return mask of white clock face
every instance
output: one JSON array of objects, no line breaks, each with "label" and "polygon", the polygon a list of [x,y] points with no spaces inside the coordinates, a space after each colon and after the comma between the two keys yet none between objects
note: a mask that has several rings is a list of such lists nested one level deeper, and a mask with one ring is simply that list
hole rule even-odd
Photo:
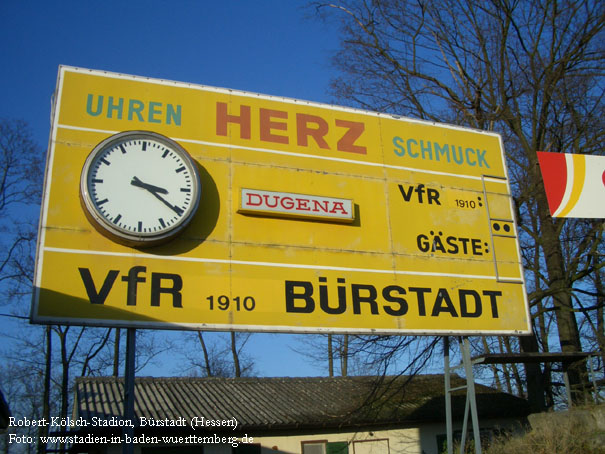
[{"label": "white clock face", "polygon": [[81,196],[87,216],[101,233],[120,243],[138,246],[152,245],[169,240],[185,228],[195,213],[200,199],[200,183],[196,166],[186,151],[175,142],[163,136],[149,132],[133,131],[116,134],[97,145],[87,159],[82,172],[80,188]]}]

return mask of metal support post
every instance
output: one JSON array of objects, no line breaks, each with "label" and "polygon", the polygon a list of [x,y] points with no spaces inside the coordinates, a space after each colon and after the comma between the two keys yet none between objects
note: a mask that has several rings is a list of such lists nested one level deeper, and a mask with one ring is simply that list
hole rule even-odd
[{"label": "metal support post", "polygon": [[[468,424],[468,416],[470,411],[472,421],[473,433],[475,441],[475,454],[482,454],[478,415],[474,382],[474,377],[470,352],[470,344],[468,338],[460,338],[460,346],[462,359],[462,363],[453,367],[450,366],[449,354],[450,346],[448,337],[444,337],[444,364],[445,386],[446,423],[447,441],[447,454],[453,454],[453,424],[451,394],[455,391],[462,389],[466,389],[466,398],[461,440],[460,447],[460,454],[465,453],[466,445],[465,447]],[[454,388],[451,388],[451,371],[460,367],[464,367],[466,378],[466,385]]]},{"label": "metal support post", "polygon": [[445,389],[446,430],[447,444],[447,454],[453,454],[453,431],[452,418],[451,395],[450,365],[449,354],[450,348],[449,341],[449,337],[445,336],[444,339],[444,367]]},{"label": "metal support post", "polygon": [[[466,406],[470,408],[475,444],[475,454],[482,454],[478,415],[474,382],[474,377],[470,353],[470,343],[467,337],[465,337],[460,339],[460,345],[467,383],[467,399]],[[461,443],[461,448],[460,452],[464,454],[464,443]],[[465,419],[464,423],[466,428],[467,413],[465,410]],[[465,435],[465,430],[463,433],[463,438]]]},{"label": "metal support post", "polygon": [[[127,334],[126,357],[125,369],[124,392],[124,420],[134,423],[135,411],[135,374],[136,328],[127,328]],[[133,442],[134,434],[134,427],[130,427],[130,424],[124,424],[123,433],[124,440],[122,454],[134,454],[134,446]]]}]

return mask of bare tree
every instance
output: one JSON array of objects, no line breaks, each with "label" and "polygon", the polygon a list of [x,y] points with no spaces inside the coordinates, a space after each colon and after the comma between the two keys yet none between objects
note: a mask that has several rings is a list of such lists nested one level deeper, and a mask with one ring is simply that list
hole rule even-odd
[{"label": "bare tree", "polygon": [[254,360],[248,356],[245,350],[246,345],[250,338],[251,333],[232,332],[228,333],[206,333],[198,332],[193,336],[189,336],[180,349],[180,354],[184,357],[188,367],[189,375],[195,376],[222,377],[237,377],[250,376],[254,374]]},{"label": "bare tree", "polygon": [[[25,122],[7,119],[0,119],[0,292],[2,296],[0,315],[3,321],[3,329],[4,335],[25,320],[20,320],[25,312],[21,304],[30,292],[33,275],[33,252],[35,245],[36,221],[42,186],[42,164],[43,154],[32,138],[30,129]],[[32,368],[25,362],[15,362],[8,360],[4,373],[0,374],[0,385],[5,387],[6,397],[16,414],[27,411],[42,417],[48,413],[47,405],[48,400],[45,392],[38,393],[35,398],[33,389],[42,384],[43,370]],[[9,347],[4,343],[3,351]]]},{"label": "bare tree", "polygon": [[[578,318],[595,317],[595,311],[582,311],[573,295],[582,287],[594,288],[587,278],[604,266],[603,255],[593,253],[602,242],[603,223],[551,218],[537,161],[537,150],[603,155],[602,145],[604,132],[605,4],[588,0],[445,0],[438,2],[427,0],[340,0],[332,3],[315,3],[317,10],[339,23],[342,30],[341,47],[334,61],[342,75],[333,82],[333,92],[339,100],[366,108],[500,132],[504,138],[516,206],[524,243],[524,264],[527,270],[529,293],[536,328],[534,342],[521,341],[521,348],[532,350],[546,347],[555,327],[560,349],[566,353],[583,350]],[[585,382],[580,368],[570,372],[575,401],[582,399],[579,389]],[[545,331],[551,319],[555,326]]]},{"label": "bare tree", "polygon": [[29,292],[33,275],[33,251],[35,244],[37,220],[42,184],[42,151],[33,140],[28,125],[21,121],[0,119],[0,291],[4,294],[3,303]]},{"label": "bare tree", "polygon": [[[119,334],[112,340],[108,329],[54,326],[42,327],[32,326],[27,323],[33,282],[34,252],[39,204],[42,187],[42,152],[33,140],[26,124],[19,121],[0,119],[0,291],[3,297],[1,314],[4,329],[0,333],[0,355],[8,373],[0,374],[1,385],[10,391],[5,394],[15,415],[31,418],[48,418],[52,415],[66,416],[71,402],[74,370],[81,375],[98,375],[106,373],[113,366],[114,372],[119,364]],[[137,353],[137,369],[143,367],[171,345],[157,345],[152,335],[140,332]],[[27,448],[42,453],[46,451],[46,446],[40,443]],[[48,426],[32,429],[39,435],[47,435]]]},{"label": "bare tree", "polygon": [[368,375],[383,377],[387,375],[399,375],[404,374],[413,375],[421,372],[428,365],[433,363],[430,356],[435,350],[438,338],[426,337],[419,339],[408,336],[350,335],[313,335],[305,336],[298,346],[292,349],[307,358],[308,362],[323,369],[327,365],[328,376],[335,376],[334,363],[339,363],[341,376]]}]

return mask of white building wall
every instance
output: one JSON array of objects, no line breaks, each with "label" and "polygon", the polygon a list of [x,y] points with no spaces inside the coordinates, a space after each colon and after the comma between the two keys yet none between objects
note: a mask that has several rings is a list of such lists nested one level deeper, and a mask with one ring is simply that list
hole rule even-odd
[{"label": "white building wall", "polygon": [[[302,442],[315,441],[338,442],[349,442],[349,454],[440,454],[440,448],[437,444],[437,437],[446,433],[445,423],[424,424],[419,428],[413,428],[386,430],[380,430],[365,432],[354,432],[348,431],[314,434],[275,436],[256,436],[252,433],[247,433],[248,437],[253,439],[253,444],[261,444],[261,454],[302,454]],[[481,429],[486,430],[504,428],[518,428],[518,424],[505,419],[481,421]],[[231,445],[206,444],[204,448],[204,454],[231,454]],[[117,445],[107,446],[106,454],[121,454],[123,448]],[[135,446],[134,454],[141,454],[141,446]],[[461,430],[461,422],[454,424],[454,430]]]},{"label": "white building wall", "polygon": [[423,454],[419,442],[419,428],[411,428],[410,429],[386,430],[367,432],[338,432],[327,434],[316,434],[296,436],[292,435],[279,437],[254,437],[254,442],[260,442],[262,447],[262,454],[302,454],[302,442],[309,441],[316,441],[339,442],[345,441],[349,443],[349,454]]}]

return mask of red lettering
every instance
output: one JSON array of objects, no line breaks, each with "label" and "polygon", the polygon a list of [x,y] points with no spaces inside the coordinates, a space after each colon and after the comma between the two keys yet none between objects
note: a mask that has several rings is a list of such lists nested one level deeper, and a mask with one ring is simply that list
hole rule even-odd
[{"label": "red lettering", "polygon": [[362,154],[367,154],[367,150],[365,146],[355,145],[355,141],[362,135],[365,129],[365,123],[335,119],[335,125],[339,127],[349,128],[348,129],[337,143],[337,149],[340,151],[350,152]]},{"label": "red lettering", "polygon": [[239,116],[227,114],[227,103],[217,102],[216,107],[216,134],[222,136],[228,136],[228,123],[234,123],[240,125],[240,139],[251,139],[251,110],[250,106],[242,105],[240,107],[240,114]]},{"label": "red lettering", "polygon": [[[309,146],[308,141],[308,137],[311,136],[320,148],[331,149],[323,137],[328,133],[329,128],[328,123],[321,117],[312,115],[296,113],[297,131],[297,145],[306,147]],[[310,127],[311,123],[315,125],[315,127]]]},{"label": "red lettering", "polygon": [[[248,197],[248,200],[247,205],[252,206],[260,206],[262,202],[262,199],[260,195],[258,194],[247,193]],[[255,202],[252,201],[252,198],[255,197],[257,201]]]},{"label": "red lettering", "polygon": [[283,199],[282,197],[281,203],[282,207],[287,210],[291,210],[294,206],[294,201],[292,198],[288,197],[284,197]]},{"label": "red lettering", "polygon": [[[327,200],[322,202],[317,200],[313,200],[314,205],[313,210],[315,212],[322,211],[326,213],[328,213],[329,212],[328,205],[329,202]],[[322,205],[323,202],[323,207]]]},{"label": "red lettering", "polygon": [[273,196],[274,200],[274,204],[273,205],[269,204],[269,195],[264,195],[265,203],[266,206],[270,208],[275,208],[278,206],[279,200],[279,196]]},{"label": "red lettering", "polygon": [[[328,150],[333,149],[340,151],[367,155],[367,147],[358,143],[365,132],[365,123],[361,122],[339,119],[334,119],[334,125],[329,125],[327,120],[320,116],[302,113],[296,113],[296,142],[298,146],[305,147],[313,146]],[[289,112],[265,108],[258,108],[258,137],[261,141],[282,144],[289,144],[291,138],[288,129]],[[239,125],[239,139],[251,139],[251,129],[252,125],[251,106],[247,105],[239,105],[239,114],[232,114],[228,113],[229,108],[237,110],[237,105],[230,105],[225,102],[216,102],[216,135],[221,136],[230,136],[229,125]],[[330,126],[344,129],[340,135],[340,129],[330,135]],[[328,144],[328,137],[334,140],[339,136],[336,144]]]},{"label": "red lettering", "polygon": [[333,202],[333,207],[330,213],[335,213],[339,211],[346,216],[348,213],[345,209],[342,202]]},{"label": "red lettering", "polygon": [[310,209],[309,205],[308,207],[309,200],[307,199],[301,199],[297,198],[296,200],[298,203],[296,209],[298,210],[305,211],[309,211]]},{"label": "red lettering", "polygon": [[288,144],[290,139],[286,136],[278,135],[272,133],[273,130],[287,131],[287,122],[282,122],[272,121],[272,118],[276,118],[287,119],[289,113],[282,111],[260,108],[259,114],[260,118],[260,140],[277,143]]}]

